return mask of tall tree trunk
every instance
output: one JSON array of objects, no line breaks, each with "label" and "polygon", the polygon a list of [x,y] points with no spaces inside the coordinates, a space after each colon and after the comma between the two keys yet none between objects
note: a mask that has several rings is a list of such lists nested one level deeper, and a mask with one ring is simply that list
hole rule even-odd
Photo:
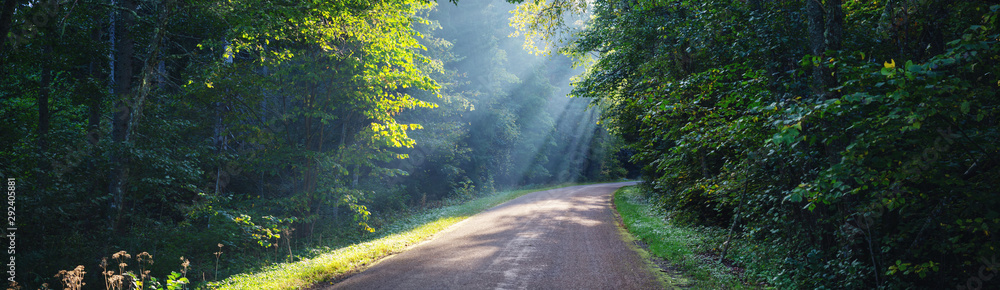
[{"label": "tall tree trunk", "polygon": [[[96,146],[99,140],[100,124],[103,104],[103,94],[95,93],[90,98],[88,108],[88,141],[91,146]],[[94,72],[90,76],[98,79],[98,73]],[[91,66],[96,66],[95,62],[91,62]]]},{"label": "tall tree trunk", "polygon": [[[843,0],[826,0],[825,10],[826,14],[825,22],[824,43],[826,50],[835,51],[841,49],[844,15],[842,7]],[[825,99],[837,98],[840,96],[839,92],[830,89],[836,87],[840,84],[834,70],[823,69],[821,77],[817,76],[822,83],[822,91],[820,96]],[[841,160],[840,152],[845,148],[846,144],[844,140],[840,139],[834,139],[830,143],[826,144],[825,149],[829,164],[833,165],[839,163]],[[822,125],[828,130],[836,130],[838,126],[835,120],[825,120]]]},{"label": "tall tree trunk", "polygon": [[109,191],[112,198],[110,207],[111,209],[110,216],[112,230],[119,230],[119,221],[122,212],[125,192],[124,185],[128,175],[129,158],[123,151],[129,140],[130,123],[133,116],[132,111],[135,104],[131,101],[133,72],[134,43],[131,33],[131,27],[135,21],[133,12],[136,7],[136,0],[122,0],[121,8],[129,12],[123,13],[116,13],[113,17],[116,38],[114,45],[114,94],[116,98],[112,121],[112,140],[115,145],[111,153],[111,164],[112,168],[109,183]]},{"label": "tall tree trunk", "polygon": [[827,0],[826,5],[826,26],[825,41],[826,49],[831,50],[840,50],[842,40],[844,15],[842,5],[843,0]]},{"label": "tall tree trunk", "polygon": [[[41,79],[39,85],[39,93],[37,98],[38,112],[38,122],[36,130],[37,142],[36,152],[39,157],[37,165],[39,170],[35,175],[36,188],[43,191],[49,186],[49,182],[52,180],[51,159],[44,157],[49,150],[48,141],[48,137],[50,129],[50,119],[51,115],[49,102],[51,93],[52,74],[50,64],[47,60],[41,60]],[[51,53],[52,47],[48,43],[42,50],[46,53]]]},{"label": "tall tree trunk", "polygon": [[[825,17],[823,7],[821,0],[806,0],[808,24],[808,29],[810,49],[811,56],[823,56],[826,50],[826,40],[824,36],[826,29],[825,24]],[[824,66],[820,64],[814,64],[813,71],[813,83],[812,90],[814,96],[822,96],[826,90],[826,70]]]},{"label": "tall tree trunk", "polygon": [[[223,150],[222,132],[223,130],[222,117],[222,102],[215,102],[214,115],[215,122],[213,132],[214,133],[213,140],[214,138],[215,154],[219,157]],[[220,177],[222,172],[223,164],[219,163],[217,166],[215,182],[214,188],[214,192],[216,195],[219,194],[220,188]]]},{"label": "tall tree trunk", "polygon": [[[315,182],[313,174],[316,164],[313,156],[307,156],[306,165],[308,167],[303,170],[304,180],[304,189],[310,196],[315,188]],[[312,144],[313,137],[312,118],[310,117],[306,117],[304,123],[305,142],[304,147],[306,152],[314,151]],[[306,107],[310,107],[312,103],[311,101],[307,101]]]},{"label": "tall tree trunk", "polygon": [[[93,92],[90,97],[88,109],[88,119],[87,140],[90,147],[90,156],[87,165],[87,172],[95,172],[96,162],[100,154],[96,149],[101,138],[100,131],[100,126],[104,94],[97,92]],[[92,174],[90,180],[90,184],[87,192],[90,194],[99,194],[103,191],[100,185],[99,174]],[[97,67],[99,65],[97,61],[93,60],[89,63],[89,74],[92,79],[101,79],[102,77]],[[96,31],[93,39],[95,43],[99,43],[99,36],[100,30]]]},{"label": "tall tree trunk", "polygon": [[347,120],[343,119],[341,123],[341,130],[339,144],[338,150],[340,150],[344,149],[347,133],[346,135]]},{"label": "tall tree trunk", "polygon": [[[827,0],[826,5],[826,26],[824,42],[827,50],[835,51],[841,49],[844,15],[842,7],[843,0]],[[832,72],[824,72],[824,84],[825,88],[832,88],[838,86],[837,76]],[[838,92],[826,92],[826,98],[834,98],[838,97]]]},{"label": "tall tree trunk", "polygon": [[119,17],[120,22],[116,28],[118,38],[115,55],[116,62],[115,69],[115,80],[116,110],[112,119],[112,139],[119,149],[112,151],[112,168],[110,191],[113,198],[111,207],[113,216],[112,225],[116,229],[124,206],[125,189],[124,184],[128,177],[130,161],[129,155],[122,150],[128,148],[131,143],[130,136],[141,115],[145,100],[155,84],[156,68],[161,58],[161,43],[165,40],[166,30],[165,26],[174,2],[168,1],[157,3],[163,6],[152,4],[150,8],[159,13],[159,18],[154,29],[155,33],[148,43],[148,51],[140,70],[138,86],[133,87],[132,81],[135,75],[132,59],[135,55],[134,48],[134,41],[130,32],[132,25],[136,23],[135,12],[138,7],[137,0],[123,0],[122,9],[129,11]]},{"label": "tall tree trunk", "polygon": [[[9,32],[12,26],[13,20],[13,13],[17,5],[17,0],[4,0],[2,8],[0,11],[0,51],[2,51]],[[5,66],[5,63],[0,63],[0,66]]]},{"label": "tall tree trunk", "polygon": [[359,176],[360,166],[356,163],[353,168],[352,173],[353,179],[352,177],[351,187],[352,189],[356,189],[358,185],[359,180]]},{"label": "tall tree trunk", "polygon": [[[37,144],[39,153],[43,153],[47,152],[48,148],[47,136],[50,129],[50,107],[49,103],[51,91],[50,89],[52,80],[51,75],[51,69],[46,61],[42,61],[40,88],[38,99],[38,114],[37,137]],[[45,52],[50,53],[52,49],[50,45],[47,45],[44,49]]]}]

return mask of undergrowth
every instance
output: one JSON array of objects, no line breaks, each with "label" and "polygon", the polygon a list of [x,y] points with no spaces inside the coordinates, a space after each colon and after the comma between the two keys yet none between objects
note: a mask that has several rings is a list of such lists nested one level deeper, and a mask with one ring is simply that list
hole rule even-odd
[{"label": "undergrowth", "polygon": [[[753,252],[761,250],[755,246],[736,238],[729,241],[730,246],[724,259],[719,259],[727,241],[727,230],[716,227],[693,226],[679,223],[671,219],[670,215],[652,203],[639,186],[627,186],[620,189],[614,194],[614,202],[628,232],[646,244],[650,253],[667,261],[691,278],[692,288],[715,289],[765,288],[766,284],[752,282],[760,279],[758,273],[766,273],[764,259],[754,259]],[[742,261],[754,261],[754,271],[748,271]]]}]

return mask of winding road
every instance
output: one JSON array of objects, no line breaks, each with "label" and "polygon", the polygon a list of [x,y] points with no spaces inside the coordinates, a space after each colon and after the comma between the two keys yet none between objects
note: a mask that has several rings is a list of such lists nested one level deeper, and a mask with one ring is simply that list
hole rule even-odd
[{"label": "winding road", "polygon": [[645,260],[627,244],[620,234],[611,205],[610,196],[617,188],[635,183],[620,183],[574,186],[531,193],[471,217],[440,233],[433,239],[415,246],[408,250],[381,260],[364,271],[323,289],[658,289],[663,287],[656,275],[650,272]]}]

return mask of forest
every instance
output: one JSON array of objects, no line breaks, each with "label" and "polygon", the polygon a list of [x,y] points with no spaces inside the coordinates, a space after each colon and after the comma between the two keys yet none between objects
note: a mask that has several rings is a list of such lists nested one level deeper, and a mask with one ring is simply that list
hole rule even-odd
[{"label": "forest", "polygon": [[[732,240],[709,253],[740,270],[746,285],[781,288],[945,288],[997,288],[1000,211],[1000,0],[888,0],[510,0],[506,1],[342,0],[329,1],[203,0],[3,0],[0,22],[0,178],[8,182],[8,217],[16,217],[18,281],[27,290],[60,283],[75,265],[86,265],[88,285],[102,285],[101,276],[128,252],[154,276],[174,282],[180,265],[190,281],[217,281],[242,272],[308,256],[310,249],[369,238],[391,221],[411,213],[504,190],[553,184],[641,178],[643,190],[674,223],[725,229]],[[727,253],[728,243],[750,245],[754,251]]]},{"label": "forest", "polygon": [[[993,1],[895,0],[719,1],[594,1],[557,0],[521,6],[517,15],[523,17],[522,34],[539,40],[536,45],[592,62],[571,93],[602,105],[604,124],[634,152],[631,162],[641,165],[645,188],[675,223],[724,228],[739,243],[751,245],[754,250],[727,256],[722,244],[717,253],[742,270],[748,284],[801,289],[839,288],[852,289],[993,289],[997,287],[1000,216],[1000,38],[1000,3]],[[585,28],[574,32],[556,13],[593,14]]]},{"label": "forest", "polygon": [[[436,3],[423,1],[212,1],[126,0],[116,1],[4,0],[0,62],[0,137],[0,170],[11,194],[17,228],[17,280],[24,289],[59,286],[83,264],[88,288],[106,284],[108,277],[134,270],[130,279],[141,281],[164,277],[181,269],[191,282],[213,281],[270,264],[309,256],[309,249],[369,238],[386,223],[410,213],[504,190],[570,182],[598,181],[625,177],[616,145],[587,100],[568,98],[570,77],[580,72],[566,56],[541,57],[527,53],[507,22],[513,5],[503,2]],[[121,271],[117,265],[127,260],[131,267]]]}]

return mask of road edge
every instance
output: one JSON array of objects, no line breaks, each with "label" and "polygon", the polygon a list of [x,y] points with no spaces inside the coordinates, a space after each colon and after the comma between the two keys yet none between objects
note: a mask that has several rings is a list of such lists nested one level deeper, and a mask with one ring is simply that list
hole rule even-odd
[{"label": "road edge", "polygon": [[682,277],[674,277],[682,275],[674,269],[664,267],[663,263],[670,263],[668,262],[659,263],[654,259],[660,259],[648,252],[647,245],[630,233],[624,223],[623,217],[619,212],[615,200],[617,194],[624,189],[634,185],[627,185],[618,188],[611,194],[608,202],[610,203],[620,237],[627,247],[639,254],[643,261],[646,270],[653,274],[661,285],[661,289],[677,289],[688,288],[685,282],[677,281],[680,280],[690,280]]}]

